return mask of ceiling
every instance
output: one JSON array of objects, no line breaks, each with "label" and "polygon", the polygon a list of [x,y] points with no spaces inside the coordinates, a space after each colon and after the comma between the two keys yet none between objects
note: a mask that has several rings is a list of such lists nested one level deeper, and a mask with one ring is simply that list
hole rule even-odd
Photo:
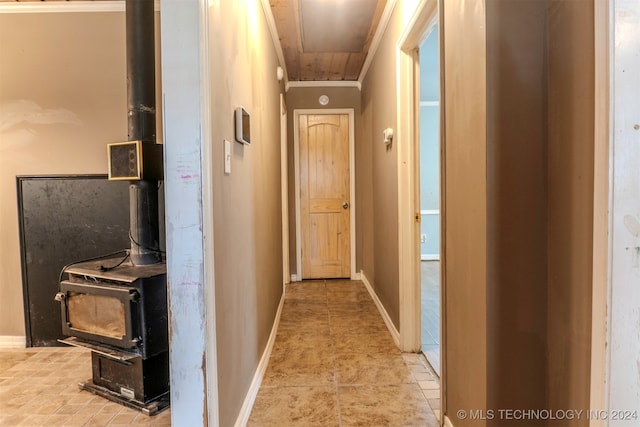
[{"label": "ceiling", "polygon": [[354,81],[358,79],[386,4],[386,0],[269,0],[283,54],[289,81]]}]

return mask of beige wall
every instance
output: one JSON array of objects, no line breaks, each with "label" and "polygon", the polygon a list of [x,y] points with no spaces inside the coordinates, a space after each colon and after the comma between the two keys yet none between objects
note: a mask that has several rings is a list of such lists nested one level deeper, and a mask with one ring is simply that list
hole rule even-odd
[{"label": "beige wall", "polygon": [[21,336],[25,335],[22,297],[22,284],[17,211],[16,175],[107,173],[106,143],[127,140],[127,119],[124,12],[93,13],[58,13],[0,14],[0,252],[3,258],[0,273],[0,335]]},{"label": "beige wall", "polygon": [[[546,277],[547,265],[547,198],[548,194],[547,163],[547,3],[539,0],[486,0],[487,54],[487,335],[487,403],[489,408],[546,409],[546,371],[547,295]],[[517,420],[494,420],[497,425],[519,425]],[[451,117],[453,127],[457,120]]]},{"label": "beige wall", "polygon": [[359,227],[362,231],[362,239],[359,243],[360,247],[363,271],[396,327],[400,329],[399,318],[398,180],[397,153],[397,145],[408,142],[395,139],[389,148],[383,142],[382,133],[385,128],[397,129],[396,50],[396,43],[403,29],[403,4],[398,2],[366,76],[362,83],[362,117],[360,128],[362,138],[356,150],[356,168],[358,172],[356,191],[361,201],[362,205]]},{"label": "beige wall", "polygon": [[[285,100],[287,108],[288,167],[290,172],[288,176],[289,180],[289,238],[291,274],[297,274],[296,267],[296,239],[295,206],[294,145],[294,109],[336,109],[349,108],[354,109],[356,157],[356,162],[361,139],[359,125],[361,112],[360,97],[360,90],[356,87],[292,87],[287,91]],[[361,258],[361,250],[362,230],[359,226],[362,213],[359,194],[356,190],[356,242],[352,242],[356,245],[356,271],[360,270],[362,265]],[[322,106],[317,99],[322,95],[327,95],[330,100],[328,105]],[[356,164],[356,182],[359,182],[358,167]]]},{"label": "beige wall", "polygon": [[457,410],[483,409],[487,407],[487,246],[487,167],[486,163],[487,143],[486,78],[487,80],[485,17],[482,2],[475,2],[471,7],[464,1],[448,1],[444,3],[441,32],[444,42],[443,98],[445,119],[444,132],[444,158],[442,164],[444,191],[442,208],[444,237],[443,268],[445,316],[444,331],[445,406],[443,413],[449,416],[456,427],[485,425],[485,421],[460,420],[455,417]]},{"label": "beige wall", "polygon": [[[594,31],[593,0],[569,1],[549,0],[549,87],[548,108],[549,143],[548,152],[549,196],[547,209],[549,234],[548,245],[548,405],[553,408],[587,408],[589,404],[591,331],[593,188],[594,138]],[[558,426],[588,426],[588,420],[582,419],[574,422],[557,422]]]},{"label": "beige wall", "polygon": [[[209,56],[211,76],[212,159],[212,179],[215,261],[217,348],[220,424],[225,426],[234,424],[268,340],[282,293],[282,243],[280,157],[280,94],[283,88],[276,80],[277,59],[259,0],[217,2],[209,8]],[[242,145],[234,141],[234,108],[241,105],[251,114],[251,145]],[[223,143],[225,139],[232,142],[232,167],[230,176],[224,174]]]},{"label": "beige wall", "polygon": [[[458,409],[480,408],[493,409],[585,409],[589,406],[593,190],[593,170],[594,58],[593,41],[593,1],[524,1],[486,0],[484,9],[463,8],[463,1],[444,3],[445,201],[445,323],[446,413],[458,426],[493,425],[497,426],[524,425],[520,420],[459,420],[455,415]],[[538,421],[528,420],[526,425],[589,425],[585,416],[579,420]],[[484,115],[486,132],[481,128]]]}]

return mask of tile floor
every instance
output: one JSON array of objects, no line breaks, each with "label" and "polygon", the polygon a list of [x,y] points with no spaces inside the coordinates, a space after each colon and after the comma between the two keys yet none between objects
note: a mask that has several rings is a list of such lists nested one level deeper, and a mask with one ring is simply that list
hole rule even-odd
[{"label": "tile floor", "polygon": [[78,384],[91,378],[91,359],[89,350],[67,347],[52,347],[50,348],[31,348],[15,350],[0,349],[0,426],[132,426],[171,426],[169,409],[157,415],[150,417],[79,389]]},{"label": "tile floor", "polygon": [[440,310],[440,261],[421,261],[421,304],[422,316],[421,320],[422,336],[422,351],[438,376],[440,375],[440,321],[441,317]]},{"label": "tile floor", "polygon": [[308,281],[288,285],[282,314],[271,358],[249,420],[248,426],[291,426],[295,425],[340,426],[437,426],[440,414],[439,386],[435,375],[421,355],[415,354],[402,354],[397,348],[366,288],[360,281],[333,280],[329,281]]},{"label": "tile floor", "polygon": [[[249,426],[383,426],[437,426],[440,415],[439,384],[435,375],[421,355],[400,353],[364,285],[356,281],[315,281],[288,285],[282,315],[271,359],[249,421]],[[170,409],[150,417],[79,389],[77,384],[91,378],[90,352],[82,349],[65,347],[0,350],[0,426],[170,426]]]}]

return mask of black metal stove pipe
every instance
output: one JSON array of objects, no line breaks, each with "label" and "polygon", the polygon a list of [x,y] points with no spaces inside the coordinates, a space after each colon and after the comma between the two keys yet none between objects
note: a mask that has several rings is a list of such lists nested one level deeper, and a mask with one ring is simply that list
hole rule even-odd
[{"label": "black metal stove pipe", "polygon": [[155,53],[154,28],[154,0],[126,0],[126,37],[127,71],[128,117],[128,130],[130,140],[141,140],[146,143],[155,143]]},{"label": "black metal stove pipe", "polygon": [[[127,65],[128,127],[129,140],[141,140],[145,144],[155,144],[155,67],[154,0],[126,0],[126,43]],[[159,249],[158,202],[158,182],[151,180],[131,181],[130,188],[130,224],[131,260],[136,265],[154,264],[161,261]]]}]

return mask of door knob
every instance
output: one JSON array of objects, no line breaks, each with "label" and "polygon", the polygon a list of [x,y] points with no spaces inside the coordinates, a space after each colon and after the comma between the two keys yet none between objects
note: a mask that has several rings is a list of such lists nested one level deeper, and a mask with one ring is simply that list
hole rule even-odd
[{"label": "door knob", "polygon": [[345,201],[342,205],[343,209],[345,209],[345,210],[349,208],[349,204],[346,202]]}]

